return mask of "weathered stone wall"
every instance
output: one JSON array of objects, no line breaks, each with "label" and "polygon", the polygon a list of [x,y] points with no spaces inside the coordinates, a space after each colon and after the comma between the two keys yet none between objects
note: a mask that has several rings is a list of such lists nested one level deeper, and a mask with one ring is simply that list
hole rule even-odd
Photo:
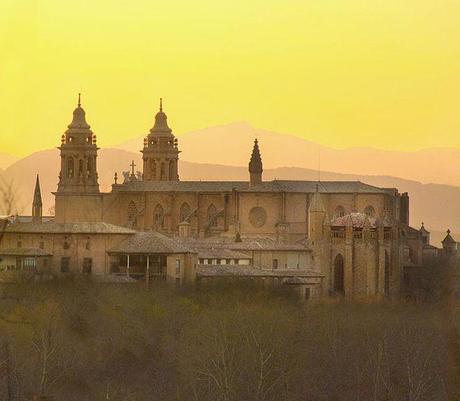
[{"label": "weathered stone wall", "polygon": [[5,233],[2,243],[2,249],[13,248],[18,248],[18,244],[22,248],[40,248],[43,242],[43,250],[52,254],[50,266],[51,270],[56,273],[60,273],[61,269],[61,258],[65,257],[69,257],[69,272],[80,273],[83,271],[83,266],[84,258],[92,258],[92,274],[104,274],[109,272],[109,260],[108,251],[127,237],[126,235],[114,234],[74,234],[70,235],[66,234],[23,234]]},{"label": "weathered stone wall", "polygon": [[56,216],[55,219],[57,223],[76,222],[102,222],[103,210],[102,194],[56,194],[55,201],[55,212]]}]

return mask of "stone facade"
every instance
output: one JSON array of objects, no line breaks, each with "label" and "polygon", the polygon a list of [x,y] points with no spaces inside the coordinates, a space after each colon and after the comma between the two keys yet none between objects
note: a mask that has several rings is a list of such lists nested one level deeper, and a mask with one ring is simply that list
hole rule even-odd
[{"label": "stone facade", "polygon": [[[97,178],[97,151],[96,138],[86,121],[85,113],[79,101],[71,123],[61,139],[61,168],[56,196],[56,215],[52,224],[59,225],[58,232],[40,232],[22,227],[22,234],[17,233],[13,225],[7,229],[6,237],[1,247],[13,247],[21,234],[22,242],[35,249],[43,241],[47,244],[44,249],[52,255],[54,268],[58,270],[63,257],[71,257],[70,270],[82,271],[85,257],[92,258],[92,272],[106,274],[111,272],[109,256],[111,249],[136,232],[155,232],[183,243],[200,240],[203,246],[214,247],[213,239],[222,239],[221,248],[228,248],[239,242],[250,245],[239,247],[251,258],[251,263],[262,269],[311,271],[322,275],[320,292],[360,297],[399,294],[402,272],[408,247],[418,253],[419,240],[409,241],[402,236],[403,230],[409,228],[409,198],[407,193],[400,194],[395,188],[379,188],[359,182],[263,181],[263,168],[259,142],[255,141],[249,163],[248,181],[223,182],[180,182],[178,169],[179,145],[167,123],[167,117],[161,104],[153,127],[144,140],[143,155],[143,177],[137,177],[133,172],[120,184],[116,179],[109,193],[100,193]],[[197,270],[196,266],[200,251],[196,249],[194,258],[189,251],[180,254],[165,254],[168,277],[179,282],[193,281]],[[100,233],[82,232],[78,225],[82,223],[123,228],[125,232],[116,234],[108,230]],[[75,224],[75,230],[69,233],[59,231],[64,226]],[[255,244],[259,238],[278,245],[263,246]],[[31,227],[44,224],[35,216]],[[70,249],[63,248],[63,241],[69,241]],[[35,215],[42,212],[39,206],[34,206]],[[175,269],[178,262],[184,269]]]}]

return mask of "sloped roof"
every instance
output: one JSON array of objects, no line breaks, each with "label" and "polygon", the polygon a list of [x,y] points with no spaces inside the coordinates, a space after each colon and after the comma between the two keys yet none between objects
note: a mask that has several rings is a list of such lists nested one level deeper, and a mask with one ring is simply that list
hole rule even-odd
[{"label": "sloped roof", "polygon": [[[375,228],[379,225],[379,220],[375,218],[369,217],[366,214],[358,212],[352,212],[354,213],[347,214],[343,216],[338,217],[334,217],[331,221],[331,226],[336,227],[341,227],[346,226],[350,224],[356,228],[364,228],[365,224],[367,218],[370,228]],[[392,226],[391,222],[388,218],[384,218],[383,223],[384,227],[390,227]]]},{"label": "sloped roof", "polygon": [[319,185],[319,193],[388,193],[385,189],[380,188],[363,183],[359,181],[323,181],[319,182],[315,181],[280,180],[273,180],[275,181],[264,182],[247,190],[250,192],[289,192],[312,193],[316,192],[316,185]]},{"label": "sloped roof", "polygon": [[218,192],[227,191],[231,192],[233,189],[242,190],[249,187],[249,183],[241,181],[161,181],[128,181],[117,187],[117,191],[121,192],[125,191],[132,192],[167,192],[171,191],[182,192]]},{"label": "sloped roof", "polygon": [[278,278],[288,277],[322,278],[324,275],[320,273],[308,270],[271,270],[258,268],[258,267],[242,265],[197,265],[197,275],[200,277],[271,277],[280,277]]},{"label": "sloped roof", "polygon": [[176,240],[168,237],[157,232],[136,232],[135,234],[125,239],[121,243],[109,250],[109,253],[143,254],[163,254],[186,253],[197,253],[192,248],[180,243]]},{"label": "sloped roof", "polygon": [[447,233],[446,237],[442,240],[443,245],[445,243],[456,243],[456,242],[450,234],[450,230],[448,230]]},{"label": "sloped roof", "polygon": [[274,180],[261,183],[257,185],[249,186],[249,182],[245,181],[161,181],[157,182],[149,181],[130,181],[117,186],[117,191],[160,192],[176,191],[177,192],[213,192],[232,191],[233,189],[244,192],[286,192],[315,193],[317,183],[319,185],[319,193],[372,193],[383,194],[388,192],[386,189],[380,188],[363,183],[359,181],[326,181],[322,182],[310,181],[284,180]]},{"label": "sloped roof", "polygon": [[102,222],[91,222],[69,223],[57,223],[54,221],[44,221],[46,222],[36,223],[28,222],[24,223],[18,222],[12,224],[7,227],[5,231],[11,233],[34,233],[57,234],[134,234],[136,231],[124,227]]},{"label": "sloped roof", "polygon": [[198,253],[198,257],[204,259],[251,259],[251,257],[244,253],[229,249],[223,248],[217,248],[211,247],[213,248],[194,248]]},{"label": "sloped roof", "polygon": [[232,239],[227,237],[212,237],[208,238],[201,238],[197,239],[193,238],[180,238],[181,242],[194,249],[200,250],[211,249],[226,249],[234,251],[250,251],[263,250],[286,251],[299,251],[310,252],[311,250],[304,245],[299,243],[293,244],[284,244],[279,242],[274,239],[267,237],[263,237],[243,238],[243,242],[236,242]]}]

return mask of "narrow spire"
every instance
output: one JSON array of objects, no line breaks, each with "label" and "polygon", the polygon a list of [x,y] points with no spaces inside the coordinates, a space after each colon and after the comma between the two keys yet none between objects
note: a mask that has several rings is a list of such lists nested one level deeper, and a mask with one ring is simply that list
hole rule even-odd
[{"label": "narrow spire", "polygon": [[78,107],[81,107],[81,93],[78,93]]},{"label": "narrow spire", "polygon": [[33,200],[32,209],[32,222],[36,223],[40,223],[42,220],[42,202],[40,186],[39,175],[37,174]]},{"label": "narrow spire", "polygon": [[160,112],[162,112],[163,111],[162,98],[160,98]]},{"label": "narrow spire", "polygon": [[33,203],[34,205],[41,206],[42,204],[41,191],[40,187],[39,174],[37,174],[36,178],[36,182],[35,186]]}]

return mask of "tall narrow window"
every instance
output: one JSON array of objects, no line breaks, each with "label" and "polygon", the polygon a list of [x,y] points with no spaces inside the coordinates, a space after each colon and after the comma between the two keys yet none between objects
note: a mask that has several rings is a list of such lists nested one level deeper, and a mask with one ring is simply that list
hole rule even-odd
[{"label": "tall narrow window", "polygon": [[344,278],[344,260],[342,255],[338,254],[335,259],[334,264],[334,280],[333,287],[334,285],[334,290],[337,294],[341,294],[343,295],[345,291]]},{"label": "tall narrow window", "polygon": [[84,258],[83,261],[83,265],[82,272],[85,274],[90,274],[92,270],[92,258]]},{"label": "tall narrow window", "polygon": [[190,205],[189,207],[188,203],[184,202],[181,206],[180,210],[180,214],[179,218],[180,222],[184,222],[188,220],[190,216],[191,212]]},{"label": "tall narrow window", "polygon": [[68,257],[62,257],[61,260],[60,269],[62,273],[64,273],[69,272],[70,268],[70,258]]},{"label": "tall narrow window", "polygon": [[207,216],[207,220],[210,227],[217,227],[218,225],[217,214],[217,210],[213,203],[208,207]]},{"label": "tall narrow window", "polygon": [[163,228],[164,224],[164,211],[163,207],[159,204],[155,207],[153,214],[153,228],[156,230]]},{"label": "tall narrow window", "polygon": [[67,176],[70,178],[72,178],[74,174],[74,159],[72,157],[68,157],[67,162]]}]

